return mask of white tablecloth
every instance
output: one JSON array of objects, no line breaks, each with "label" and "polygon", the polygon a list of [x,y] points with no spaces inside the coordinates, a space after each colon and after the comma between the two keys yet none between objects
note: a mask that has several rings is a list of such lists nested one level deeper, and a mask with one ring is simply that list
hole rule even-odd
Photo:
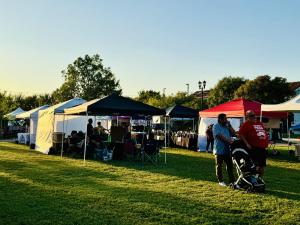
[{"label": "white tablecloth", "polygon": [[18,143],[22,144],[26,144],[29,143],[30,136],[29,133],[18,133],[17,135]]}]

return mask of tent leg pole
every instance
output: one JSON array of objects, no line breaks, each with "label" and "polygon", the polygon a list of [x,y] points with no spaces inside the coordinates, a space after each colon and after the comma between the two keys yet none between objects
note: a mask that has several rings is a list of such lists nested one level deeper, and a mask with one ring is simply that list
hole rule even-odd
[{"label": "tent leg pole", "polygon": [[287,127],[288,141],[288,150],[289,152],[290,141],[290,137],[289,124],[289,119],[287,116]]},{"label": "tent leg pole", "polygon": [[62,140],[61,155],[61,159],[63,157],[64,145],[64,127],[65,119],[65,115],[63,115],[63,122],[62,126],[63,124],[62,135]]},{"label": "tent leg pole", "polygon": [[166,115],[165,117],[165,165],[167,162],[166,154],[167,144],[167,128],[166,119]]},{"label": "tent leg pole", "polygon": [[[84,163],[85,165],[86,158],[87,144],[87,124],[86,126],[85,138],[84,151]],[[88,113],[86,110],[86,118],[88,124]]]},{"label": "tent leg pole", "polygon": [[195,123],[195,119],[193,117],[193,132],[195,132],[195,126],[194,121]]},{"label": "tent leg pole", "polygon": [[169,136],[168,141],[168,147],[170,147],[170,133],[171,123],[171,119],[169,116],[169,123],[168,136]]}]

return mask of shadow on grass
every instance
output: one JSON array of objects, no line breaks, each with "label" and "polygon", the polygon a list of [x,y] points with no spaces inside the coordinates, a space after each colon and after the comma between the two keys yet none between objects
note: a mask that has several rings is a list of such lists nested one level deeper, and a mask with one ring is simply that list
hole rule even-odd
[{"label": "shadow on grass", "polygon": [[[193,156],[189,156],[177,154],[168,153],[168,164],[166,165],[153,166],[149,165],[142,167],[140,164],[139,166],[126,162],[116,161],[111,163],[112,165],[147,171],[154,173],[157,173],[179,177],[185,179],[201,180],[206,181],[216,182],[215,173],[214,160],[212,159]],[[267,166],[265,178],[266,184],[267,189],[266,194],[275,196],[275,197],[300,201],[300,189],[298,185],[298,181],[300,180],[300,171],[296,169],[284,168],[273,166]],[[224,177],[227,178],[227,173],[223,170]]]},{"label": "shadow on grass", "polygon": [[[0,181],[1,193],[6,194],[0,196],[2,201],[0,213],[3,223],[8,224],[135,224],[144,224],[154,223],[165,224],[169,223],[174,224],[198,224],[202,223],[215,224],[249,224],[249,221],[258,222],[265,216],[265,211],[258,210],[255,215],[245,213],[246,208],[242,209],[230,208],[226,205],[221,204],[217,205],[213,205],[196,199],[180,197],[172,194],[134,188],[132,187],[118,187],[107,184],[100,180],[95,180],[94,173],[92,177],[82,177],[82,180],[72,180],[73,182],[66,182],[60,178],[60,172],[53,172],[48,175],[48,179],[44,179],[41,185],[36,185],[24,184],[18,180],[33,178],[33,174],[22,173],[32,169],[25,163],[17,163],[16,168],[24,168],[23,172],[17,170],[13,173],[21,179],[0,176]],[[46,176],[38,166],[35,175]],[[107,178],[107,173],[102,173],[103,178]],[[5,167],[10,166],[12,162],[8,162]],[[11,219],[13,215],[17,215],[13,221]],[[40,179],[33,179],[38,183]]]},{"label": "shadow on grass", "polygon": [[[172,176],[183,179],[200,180],[205,181],[216,182],[215,173],[214,162],[212,157],[203,157],[200,152],[187,155],[181,153],[181,149],[176,153],[167,153],[167,166],[162,161],[157,167],[150,164],[143,165],[139,162],[121,161],[114,161],[107,163],[99,162],[99,166],[101,165],[133,169],[139,171],[144,171],[156,174],[162,174],[168,176]],[[54,173],[54,177],[62,175],[76,175],[82,177],[87,176],[101,179],[114,179],[116,180],[120,178],[118,175],[97,170],[81,166],[70,166],[70,163],[55,156],[49,156],[49,159],[44,157],[40,160],[36,159],[32,162],[28,163],[16,163],[16,161],[1,161],[0,168],[6,168],[10,170],[16,170],[24,168],[32,169],[39,168],[38,170],[34,171],[32,175],[47,178],[51,178],[51,174]],[[299,170],[295,169],[285,168],[273,166],[268,166],[266,169],[266,174],[265,179],[267,186],[267,194],[280,198],[300,201],[300,190],[298,184],[300,177]],[[26,151],[6,146],[4,147],[0,147],[1,151],[5,151],[13,153],[24,154],[32,153],[33,154],[41,154],[30,150]],[[286,160],[286,155],[282,154],[282,160]],[[77,177],[68,179],[68,182],[73,182],[71,181]],[[287,152],[283,150],[283,154]],[[91,161],[95,163],[97,161]]]}]

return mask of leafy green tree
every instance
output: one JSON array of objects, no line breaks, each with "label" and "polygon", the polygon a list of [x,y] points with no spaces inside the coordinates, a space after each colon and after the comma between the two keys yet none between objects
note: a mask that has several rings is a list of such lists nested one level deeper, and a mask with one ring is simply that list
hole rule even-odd
[{"label": "leafy green tree", "polygon": [[[193,95],[189,95],[185,92],[179,92],[175,94],[167,96],[163,96],[158,92],[150,90],[145,91],[145,90],[139,92],[139,96],[135,100],[141,101],[147,104],[160,108],[165,108],[170,107],[174,105],[181,105],[199,110],[201,106],[201,101],[197,96]],[[203,106],[207,109],[207,105],[205,100]]]},{"label": "leafy green tree", "polygon": [[134,98],[138,101],[140,101],[146,103],[150,100],[149,99],[153,98],[154,99],[161,99],[162,97],[160,93],[160,92],[155,91],[151,90],[143,90],[138,92],[138,97]]},{"label": "leafy green tree", "polygon": [[293,91],[290,88],[287,82],[286,78],[276,77],[273,79],[268,75],[262,75],[264,76],[259,76],[252,80],[247,81],[247,82],[239,87],[234,94],[236,98],[241,97],[251,100],[254,100],[266,104],[276,104],[281,103],[287,100],[294,95]]},{"label": "leafy green tree", "polygon": [[242,77],[234,77],[228,76],[230,77],[224,77],[223,79],[219,80],[215,87],[210,91],[208,98],[208,103],[209,107],[212,107],[220,104],[234,99],[234,92],[242,85],[247,81]]},{"label": "leafy green tree", "polygon": [[52,98],[50,94],[37,95],[27,96],[23,96],[22,94],[12,95],[4,91],[2,93],[0,90],[0,120],[6,114],[14,110],[19,107],[20,107],[25,110],[30,110],[37,107],[48,104],[51,105],[53,101],[52,102]]},{"label": "leafy green tree", "polygon": [[5,91],[1,92],[0,93],[0,119],[2,119],[4,115],[10,112],[16,108],[16,102],[15,104],[13,96],[9,94]]},{"label": "leafy green tree", "polygon": [[103,61],[98,54],[92,56],[86,55],[82,57],[77,58],[73,63],[68,65],[67,69],[62,71],[62,74],[65,80],[61,87],[57,89],[53,92],[53,98],[57,101],[64,101],[76,97],[80,97],[89,100],[102,97],[110,94],[114,92],[121,94],[122,90],[119,83],[119,80],[116,80],[115,76],[109,67],[105,67],[102,62]]}]

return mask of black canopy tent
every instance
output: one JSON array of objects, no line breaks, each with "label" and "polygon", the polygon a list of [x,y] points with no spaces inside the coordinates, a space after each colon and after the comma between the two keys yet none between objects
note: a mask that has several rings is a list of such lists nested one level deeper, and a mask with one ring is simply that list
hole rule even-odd
[{"label": "black canopy tent", "polygon": [[79,106],[71,108],[65,110],[65,114],[80,115],[105,115],[109,116],[116,115],[124,115],[129,116],[148,115],[146,116],[155,115],[164,115],[165,111],[132,99],[114,94],[105,97],[101,99],[96,99],[85,103]]},{"label": "black canopy tent", "polygon": [[[116,94],[112,94],[101,99],[95,99],[78,106],[64,110],[64,114],[69,115],[85,115],[87,119],[89,116],[93,115],[122,116],[135,116],[142,115],[146,116],[159,115],[165,115],[165,111],[157,108],[137,101],[126,97],[120,96]],[[85,137],[84,158],[84,162],[86,157],[87,131]]]},{"label": "black canopy tent", "polygon": [[175,118],[197,118],[199,116],[199,112],[198,111],[191,108],[186,107],[178,105],[175,105],[166,109],[166,116],[172,117]]},{"label": "black canopy tent", "polygon": [[[199,113],[197,110],[187,107],[179,105],[175,105],[166,109],[166,116],[170,118],[169,121],[169,128],[170,126],[170,119],[175,118],[181,118],[183,121],[185,117],[186,118],[191,119],[193,122],[193,131],[195,131],[195,119],[199,117]],[[165,128],[166,126],[167,128],[166,123],[167,120],[165,118]],[[166,141],[165,143],[166,146]],[[166,136],[165,139],[166,140]]]}]

